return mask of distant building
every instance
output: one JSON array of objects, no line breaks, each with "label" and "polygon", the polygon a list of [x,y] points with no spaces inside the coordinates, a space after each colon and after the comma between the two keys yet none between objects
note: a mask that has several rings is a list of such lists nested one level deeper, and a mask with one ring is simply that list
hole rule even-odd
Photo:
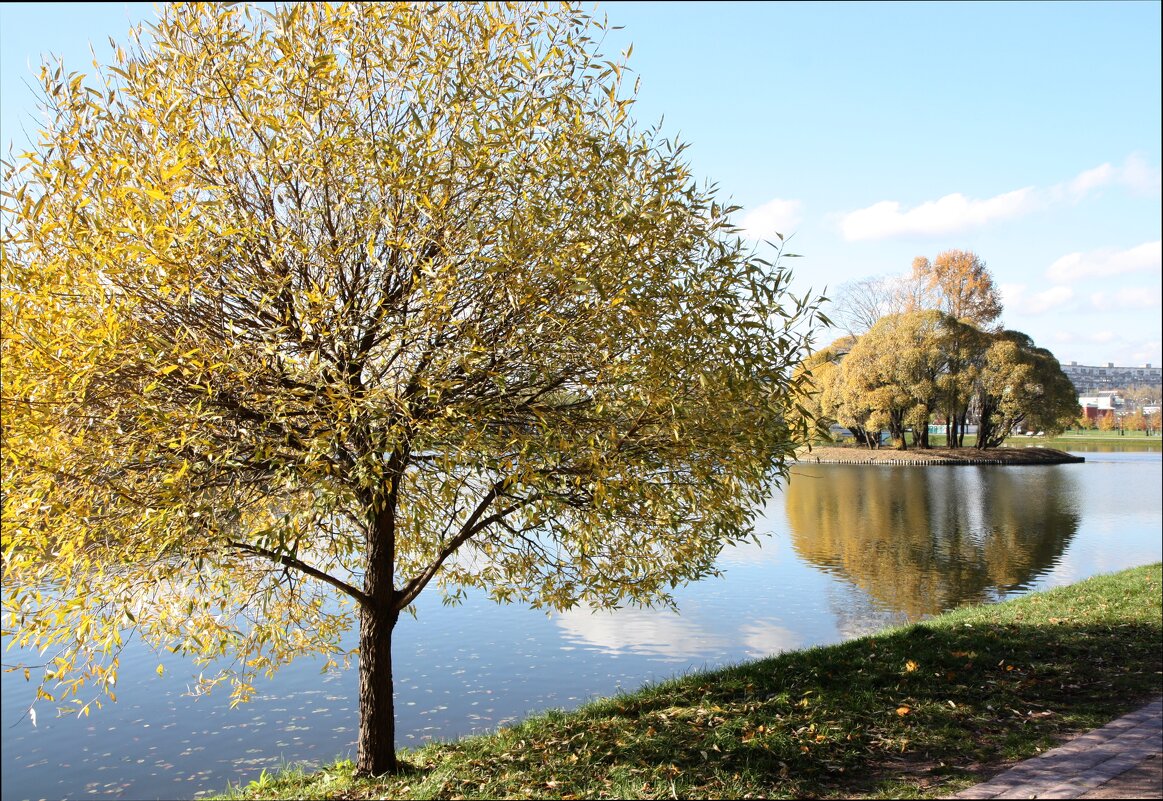
[{"label": "distant building", "polygon": [[1102,391],[1134,385],[1158,385],[1163,382],[1163,369],[1147,364],[1140,367],[1118,367],[1109,362],[1105,367],[1080,365],[1076,362],[1061,365],[1063,371],[1074,385],[1079,396],[1090,396]]},{"label": "distant building", "polygon": [[1114,392],[1105,391],[1091,396],[1079,396],[1078,400],[1082,415],[1091,420],[1096,420],[1112,414],[1119,415],[1123,413],[1125,401]]}]

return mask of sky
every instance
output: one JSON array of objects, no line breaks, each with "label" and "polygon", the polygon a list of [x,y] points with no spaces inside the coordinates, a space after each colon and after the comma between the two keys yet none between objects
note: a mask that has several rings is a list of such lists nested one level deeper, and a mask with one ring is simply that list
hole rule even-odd
[{"label": "sky", "polygon": [[[983,259],[1003,293],[1003,325],[1029,334],[1066,364],[1163,365],[1161,310],[1161,66],[1159,2],[917,3],[614,3],[595,7],[610,23],[602,49],[613,60],[632,44],[627,66],[641,81],[633,115],[644,127],[662,120],[664,133],[689,144],[687,155],[695,174],[717,185],[721,197],[743,207],[736,220],[765,255],[776,231],[786,236],[796,291],[835,291],[849,280],[906,273],[914,258],[952,249],[971,250]],[[108,61],[110,36],[124,43],[130,24],[157,19],[151,3],[33,4],[0,4],[0,141],[5,152],[37,127],[36,97],[28,87],[44,53],[62,57],[67,70],[91,71],[90,41],[100,61]]]}]

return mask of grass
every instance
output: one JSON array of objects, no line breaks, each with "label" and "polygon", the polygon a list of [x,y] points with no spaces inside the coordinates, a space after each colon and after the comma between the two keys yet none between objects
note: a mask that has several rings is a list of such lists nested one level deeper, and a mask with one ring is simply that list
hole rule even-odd
[{"label": "grass", "polygon": [[[1100,449],[1106,446],[1116,446],[1120,450],[1160,450],[1163,445],[1163,440],[1157,431],[1149,435],[1142,431],[1125,430],[1120,436],[1119,431],[1077,430],[1068,431],[1051,438],[1033,438],[1046,446],[1063,450],[1081,450]],[[1024,437],[1007,439],[1007,444],[1017,445]]]},{"label": "grass", "polygon": [[921,623],[832,646],[811,649],[688,676],[590,704],[570,713],[551,711],[499,731],[402,753],[409,767],[402,776],[352,781],[352,764],[343,760],[315,771],[292,770],[231,791],[228,798],[741,798],[764,797],[870,798],[929,797],[956,792],[1070,736],[1105,723],[1160,693],[1163,673],[1163,576],[1158,563],[989,606],[964,608]]}]

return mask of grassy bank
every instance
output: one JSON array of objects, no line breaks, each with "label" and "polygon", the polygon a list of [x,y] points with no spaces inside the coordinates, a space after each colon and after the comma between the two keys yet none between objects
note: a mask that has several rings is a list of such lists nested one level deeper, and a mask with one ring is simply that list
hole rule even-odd
[{"label": "grassy bank", "polygon": [[[1143,431],[1126,431],[1121,435],[1116,431],[1080,430],[1071,430],[1052,437],[1042,436],[1029,437],[1025,436],[1008,437],[1004,442],[1005,447],[1023,447],[1040,446],[1068,450],[1080,445],[1117,445],[1129,448],[1158,449],[1163,445],[1163,439],[1157,433],[1149,436]],[[930,435],[930,443],[936,447],[945,447],[945,438],[943,434]],[[976,435],[966,435],[964,444],[967,448],[976,444]]]},{"label": "grassy bank", "polygon": [[[1163,440],[1157,433],[1149,436],[1140,431],[1126,431],[1121,437],[1117,432],[1089,431],[1071,431],[1052,437],[1033,437],[1019,436],[1007,438],[1001,449],[1038,449],[1045,448],[1063,451],[1158,451],[1163,449]],[[858,445],[850,438],[842,442],[824,441],[813,443],[813,448],[842,448],[863,451],[870,450]],[[976,451],[976,435],[967,435],[961,448],[950,451],[971,454]],[[931,450],[944,450],[946,445],[944,434],[930,436]],[[890,452],[897,452],[891,444],[886,444],[880,449]],[[926,452],[910,444],[908,452]]]},{"label": "grassy bank", "polygon": [[931,797],[959,790],[1074,734],[1104,723],[1160,692],[1163,636],[1160,565],[1155,564],[990,606],[965,608],[922,623],[833,646],[798,651],[734,667],[689,676],[588,705],[572,713],[550,712],[494,733],[407,752],[408,773],[380,781],[351,781],[351,763],[339,762],[312,773],[288,772],[237,790],[234,798],[409,798]]},{"label": "grassy bank", "polygon": [[[1123,451],[1158,451],[1163,449],[1163,441],[1157,432],[1149,436],[1141,431],[1125,431],[1121,436],[1117,431],[1069,431],[1052,438],[1043,438],[1039,444],[1063,450],[1094,451],[1109,449]],[[1007,444],[1020,447],[1024,438],[1007,439]]]}]

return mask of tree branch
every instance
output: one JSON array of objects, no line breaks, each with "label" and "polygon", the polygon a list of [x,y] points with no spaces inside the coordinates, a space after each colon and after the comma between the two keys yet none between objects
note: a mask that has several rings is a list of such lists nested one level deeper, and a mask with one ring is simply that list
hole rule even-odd
[{"label": "tree branch", "polygon": [[357,588],[345,582],[294,557],[279,553],[257,546],[246,543],[230,540],[227,545],[237,550],[263,557],[269,560],[300,571],[305,574],[318,579],[334,587],[362,604],[367,604],[369,600],[368,596]]},{"label": "tree branch", "polygon": [[495,483],[487,494],[483,497],[459,531],[445,546],[433,561],[421,573],[410,580],[396,595],[395,609],[401,610],[413,601],[437,573],[445,561],[469,539],[487,526],[499,521],[512,512],[541,496],[537,495],[522,499],[517,503],[484,518],[481,517],[487,509],[504,491],[510,483],[510,479],[501,479]]}]

